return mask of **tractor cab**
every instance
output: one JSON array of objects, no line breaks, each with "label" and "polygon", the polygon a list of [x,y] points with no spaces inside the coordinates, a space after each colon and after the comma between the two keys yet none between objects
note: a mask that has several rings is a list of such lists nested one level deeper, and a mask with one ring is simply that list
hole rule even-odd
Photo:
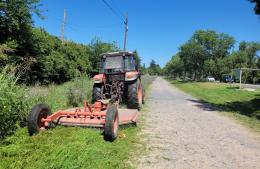
[{"label": "tractor cab", "polygon": [[114,52],[112,53],[108,53],[102,54],[101,65],[100,69],[100,73],[108,74],[112,74],[123,73],[131,71],[137,71],[138,69],[134,56],[134,54],[129,52]]}]

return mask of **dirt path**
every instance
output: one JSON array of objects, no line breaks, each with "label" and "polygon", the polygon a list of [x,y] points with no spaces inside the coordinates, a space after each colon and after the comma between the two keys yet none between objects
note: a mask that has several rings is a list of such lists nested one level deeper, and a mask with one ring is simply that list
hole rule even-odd
[{"label": "dirt path", "polygon": [[202,168],[221,168],[247,169],[260,168],[260,137],[253,134],[243,127],[231,120],[218,114],[217,112],[202,104],[190,96],[177,89],[161,78],[157,78],[152,85],[152,90],[150,98],[148,101],[150,112],[146,113],[144,129],[142,134],[146,135],[146,141],[148,149],[148,154],[141,158],[139,168],[150,168],[175,168],[179,169]]}]

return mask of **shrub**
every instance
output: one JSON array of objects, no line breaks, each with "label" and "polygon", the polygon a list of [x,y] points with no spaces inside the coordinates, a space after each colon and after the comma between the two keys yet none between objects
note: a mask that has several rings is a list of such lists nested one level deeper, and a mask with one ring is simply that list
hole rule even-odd
[{"label": "shrub", "polygon": [[19,125],[23,126],[27,115],[28,105],[29,107],[27,100],[25,96],[25,92],[24,88],[17,86],[16,83],[17,79],[10,75],[8,75],[5,71],[1,71],[3,72],[0,72],[0,139],[2,139],[7,135],[9,135],[13,133]]},{"label": "shrub", "polygon": [[89,101],[91,100],[92,88],[92,83],[90,79],[86,77],[79,77],[81,78],[77,78],[71,83],[69,85],[67,93],[67,106],[71,106],[76,107],[80,106],[83,102],[85,100]]}]

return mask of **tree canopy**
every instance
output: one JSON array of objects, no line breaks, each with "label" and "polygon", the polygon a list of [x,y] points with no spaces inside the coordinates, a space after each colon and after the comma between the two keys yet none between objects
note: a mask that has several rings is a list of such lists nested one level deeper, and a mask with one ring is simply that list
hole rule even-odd
[{"label": "tree canopy", "polygon": [[[61,83],[74,78],[82,74],[91,75],[91,72],[97,72],[100,66],[99,63],[101,58],[100,53],[119,51],[120,49],[115,42],[108,43],[104,42],[97,38],[94,38],[89,45],[79,44],[72,41],[67,41],[63,42],[58,38],[51,35],[43,29],[34,27],[32,17],[32,13],[42,17],[39,7],[39,0],[6,0],[0,2],[0,70],[6,67],[14,74],[20,76],[19,81],[20,83],[31,84],[38,84]],[[135,56],[139,65],[140,65],[140,58],[137,51],[135,51]]]},{"label": "tree canopy", "polygon": [[[164,73],[170,76],[179,77],[188,77],[194,80],[200,80],[208,76],[213,76],[217,79],[221,80],[223,74],[232,74],[236,68],[259,68],[259,58],[260,44],[256,42],[246,42],[244,41],[240,43],[238,52],[234,50],[235,39],[229,35],[210,30],[197,30],[193,35],[186,43],[180,46],[179,51],[176,55],[171,58],[164,68]],[[252,71],[250,72],[245,72],[243,77],[243,81],[248,82],[260,82],[260,73]]]},{"label": "tree canopy", "polygon": [[256,14],[259,15],[260,15],[260,0],[248,0],[252,3],[255,3],[256,4],[255,9],[254,9]]}]

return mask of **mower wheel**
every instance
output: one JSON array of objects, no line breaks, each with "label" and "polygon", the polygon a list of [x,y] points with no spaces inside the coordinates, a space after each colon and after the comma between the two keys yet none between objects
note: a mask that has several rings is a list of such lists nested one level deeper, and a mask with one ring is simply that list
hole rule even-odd
[{"label": "mower wheel", "polygon": [[37,104],[32,108],[31,112],[28,117],[28,131],[30,136],[31,136],[38,133],[42,127],[43,129],[44,127],[44,123],[42,122],[41,121],[42,118],[47,118],[47,116],[51,114],[50,108],[47,105],[43,104]]},{"label": "mower wheel", "polygon": [[128,85],[128,108],[132,109],[136,109],[140,110],[142,105],[143,98],[142,93],[143,93],[142,90],[142,86],[139,79],[138,79],[134,81],[129,84]]},{"label": "mower wheel", "polygon": [[119,126],[119,117],[117,107],[115,105],[111,105],[110,107],[109,105],[106,115],[105,123],[104,134],[104,139],[107,141],[111,141],[111,142],[115,140],[117,138],[117,134]]},{"label": "mower wheel", "polygon": [[93,104],[95,101],[103,99],[102,95],[103,93],[103,85],[99,84],[100,85],[95,84],[93,87],[92,96],[92,100]]}]

